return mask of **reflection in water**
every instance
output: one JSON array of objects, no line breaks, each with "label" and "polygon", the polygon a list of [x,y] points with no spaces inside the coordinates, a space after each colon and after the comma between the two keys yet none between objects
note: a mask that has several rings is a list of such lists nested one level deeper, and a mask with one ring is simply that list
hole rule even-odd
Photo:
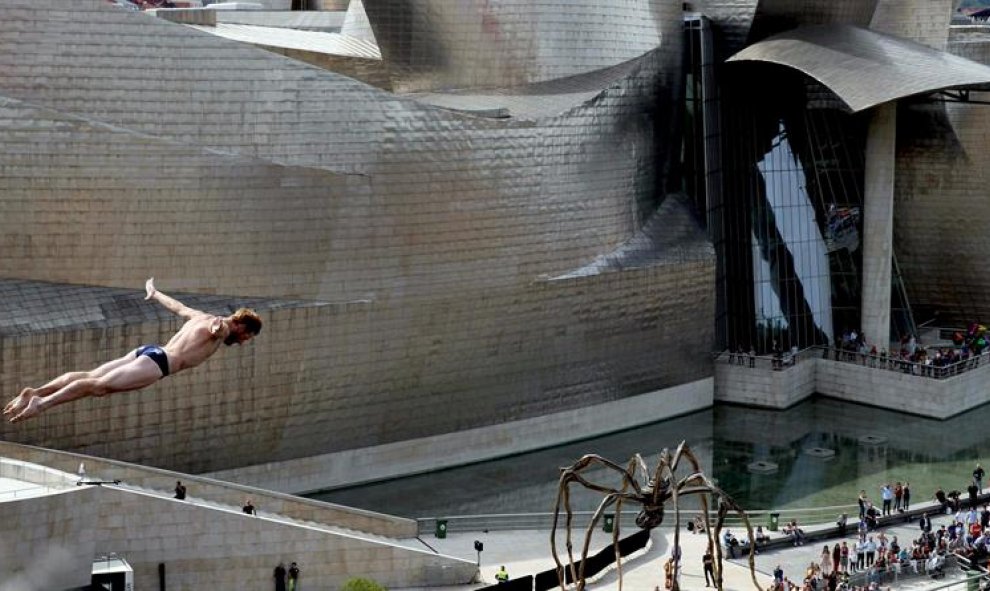
[{"label": "reflection in water", "polygon": [[[864,489],[876,500],[884,482],[910,481],[913,503],[929,499],[936,487],[965,490],[973,468],[990,446],[990,437],[982,427],[990,418],[990,405],[944,422],[826,399],[816,399],[781,412],[724,406],[608,436],[503,459],[428,474],[313,495],[318,499],[409,517],[469,514],[547,512],[554,507],[559,467],[569,465],[585,453],[596,453],[623,464],[636,452],[647,455],[686,440],[705,464],[702,468],[747,509],[788,508],[854,504],[858,490]],[[574,510],[592,510],[601,497],[572,488]],[[774,474],[751,473],[746,466],[757,460],[772,461],[780,467]],[[596,482],[618,488],[619,479],[602,469],[589,474]]]}]

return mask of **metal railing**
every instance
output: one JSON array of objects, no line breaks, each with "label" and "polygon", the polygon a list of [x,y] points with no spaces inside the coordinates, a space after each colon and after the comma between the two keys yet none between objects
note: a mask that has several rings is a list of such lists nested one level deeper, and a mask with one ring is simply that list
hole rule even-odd
[{"label": "metal railing", "polygon": [[[845,349],[823,346],[811,346],[794,354],[785,352],[781,357],[733,353],[728,350],[714,353],[713,358],[715,362],[762,370],[784,371],[806,360],[817,358],[853,364],[885,371],[894,371],[920,377],[940,380],[954,377],[990,364],[990,350],[978,355],[973,355],[954,363],[943,365],[913,362],[895,357],[876,355]],[[935,348],[951,348],[946,345]]]},{"label": "metal railing", "polygon": [[39,484],[37,485],[14,489],[6,489],[0,490],[0,501],[14,499],[36,497],[65,489],[61,488],[54,488]]},{"label": "metal railing", "polygon": [[[429,517],[416,519],[420,535],[427,535],[435,532],[438,521],[446,522],[445,532],[466,532],[490,530],[523,530],[527,529],[548,530],[552,527],[554,513],[550,512],[486,514]],[[834,523],[841,514],[855,515],[858,508],[854,505],[847,505],[777,510],[771,509],[746,511],[753,529],[760,525],[769,529],[772,513],[781,524],[795,520],[803,526]],[[635,528],[635,518],[639,511],[635,508],[625,508],[616,520],[621,529]],[[594,511],[573,511],[572,516],[572,528],[586,529],[593,517]],[[725,517],[724,528],[739,529],[745,527],[742,518],[731,512]],[[682,527],[702,513],[697,508],[683,509],[679,512]],[[671,507],[667,507],[664,520],[660,527],[673,527],[676,521]],[[558,517],[558,528],[566,528],[566,514],[561,512]],[[601,519],[597,527],[604,527]],[[714,518],[714,512],[709,512],[710,518]]]},{"label": "metal railing", "polygon": [[886,357],[848,350],[825,347],[816,347],[821,353],[822,358],[888,371],[895,371],[915,376],[936,379],[946,379],[957,376],[990,363],[990,350],[979,355],[973,355],[951,364],[941,365],[913,362],[894,357]]},{"label": "metal railing", "polygon": [[[935,569],[929,568],[929,561],[924,559],[901,561],[886,565],[881,568],[872,567],[858,571],[849,576],[849,585],[855,587],[869,585],[872,581],[884,586],[901,584],[906,580],[925,578],[940,579],[944,577],[956,583],[969,577],[959,571],[957,557],[953,554],[947,554],[940,568]],[[983,572],[972,575],[976,577],[982,576]],[[954,572],[958,576],[951,576]]]},{"label": "metal railing", "polygon": [[713,358],[716,363],[721,363],[743,367],[766,370],[785,370],[803,361],[822,356],[820,347],[809,347],[794,353],[789,351],[783,353],[779,357],[771,355],[751,355],[747,352],[741,353],[727,350],[713,353]]}]

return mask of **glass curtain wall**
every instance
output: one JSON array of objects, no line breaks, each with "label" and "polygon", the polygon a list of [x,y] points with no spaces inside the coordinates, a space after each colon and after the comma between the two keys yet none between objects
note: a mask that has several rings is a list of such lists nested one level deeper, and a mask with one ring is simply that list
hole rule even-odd
[{"label": "glass curtain wall", "polygon": [[722,188],[720,197],[708,196],[710,232],[720,261],[719,288],[724,295],[719,301],[720,348],[754,348],[758,354],[833,342],[837,333],[858,328],[862,260],[861,249],[863,176],[866,118],[846,113],[828,92],[799,74],[776,66],[723,66],[720,87],[720,125],[721,169],[716,171]]}]

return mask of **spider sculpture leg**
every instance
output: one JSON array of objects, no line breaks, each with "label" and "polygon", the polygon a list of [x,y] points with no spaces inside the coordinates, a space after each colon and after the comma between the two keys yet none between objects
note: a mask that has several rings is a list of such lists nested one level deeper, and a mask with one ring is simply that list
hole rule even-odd
[{"label": "spider sculpture leg", "polygon": [[755,565],[755,540],[751,524],[746,513],[735,503],[736,502],[700,472],[687,476],[675,485],[681,494],[709,494],[716,495],[719,499],[719,503],[714,531],[709,536],[709,546],[714,548],[716,558],[713,570],[716,577],[716,587],[721,590],[722,564],[722,551],[721,546],[718,542],[725,517],[730,510],[736,512],[742,519],[746,527],[748,536],[751,541],[749,548],[748,561],[752,581],[756,587],[761,588],[756,578]]},{"label": "spider sculpture leg", "polygon": [[[567,513],[567,528],[566,541],[570,574],[578,589],[583,589],[584,585],[583,575],[591,533],[599,520],[605,508],[615,502],[619,496],[635,498],[633,494],[625,492],[630,487],[640,495],[641,489],[628,468],[625,469],[617,464],[594,454],[590,454],[583,457],[570,467],[562,469],[561,474],[551,536],[551,546],[557,568],[558,578],[562,589],[567,589],[563,565],[560,561],[556,546],[556,531],[561,504],[563,504]],[[573,518],[569,498],[569,487],[574,481],[591,490],[607,495],[593,517],[583,548],[580,574],[576,570],[571,541]],[[593,483],[584,478],[580,473],[592,466],[608,468],[622,475],[623,486],[622,490],[616,490]]]}]

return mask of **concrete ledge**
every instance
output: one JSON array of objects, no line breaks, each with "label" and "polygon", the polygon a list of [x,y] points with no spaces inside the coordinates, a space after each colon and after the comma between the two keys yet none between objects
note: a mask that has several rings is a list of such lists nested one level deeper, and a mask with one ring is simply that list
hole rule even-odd
[{"label": "concrete ledge", "polygon": [[420,473],[497,458],[606,434],[686,414],[710,407],[713,402],[713,378],[705,379],[650,393],[574,410],[491,426],[383,445],[209,473],[208,477],[248,484],[255,487],[299,494]]},{"label": "concrete ledge", "polygon": [[180,24],[210,26],[216,26],[217,18],[217,11],[215,10],[200,8],[164,8],[145,11],[161,19]]},{"label": "concrete ledge", "polygon": [[[805,525],[798,524],[805,534],[804,543],[840,538],[855,534],[858,526],[858,515],[850,515],[845,529],[839,527],[836,523],[829,523]],[[946,515],[937,502],[917,503],[913,509],[878,518],[878,529],[901,523],[911,522],[925,514],[932,515]],[[767,532],[770,536],[770,540],[764,544],[758,544],[757,549],[761,551],[789,547],[793,545],[792,538],[781,532]],[[990,502],[990,492],[985,488],[977,498],[977,507]],[[740,557],[748,553],[749,544],[736,547]],[[968,506],[968,499],[961,498],[961,506]]]},{"label": "concrete ledge", "polygon": [[[51,468],[67,473],[73,473],[80,463],[84,463],[89,477],[105,480],[118,479],[127,484],[157,491],[172,491],[177,480],[182,480],[187,487],[189,496],[237,507],[241,506],[245,498],[250,497],[261,510],[292,518],[394,538],[409,538],[417,535],[417,523],[413,520],[297,497],[290,495],[212,479],[118,461],[0,441],[0,456]],[[34,473],[40,475],[40,466]]]}]

